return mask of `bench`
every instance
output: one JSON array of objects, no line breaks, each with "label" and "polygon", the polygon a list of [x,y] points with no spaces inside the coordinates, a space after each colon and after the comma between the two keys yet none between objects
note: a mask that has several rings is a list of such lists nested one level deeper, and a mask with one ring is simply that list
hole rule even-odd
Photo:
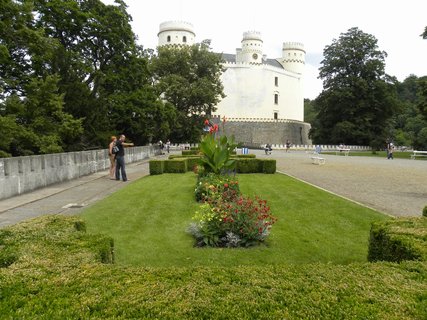
[{"label": "bench", "polygon": [[422,157],[427,156],[427,151],[415,151],[414,149],[412,156],[411,154],[411,159],[414,159],[414,161],[417,156],[419,157]]},{"label": "bench", "polygon": [[312,156],[311,159],[313,164],[317,164],[320,165],[325,164],[325,158],[323,158],[319,156]]},{"label": "bench", "polygon": [[350,151],[350,149],[348,148],[341,148],[336,150],[336,155],[344,153],[345,156],[348,156]]}]

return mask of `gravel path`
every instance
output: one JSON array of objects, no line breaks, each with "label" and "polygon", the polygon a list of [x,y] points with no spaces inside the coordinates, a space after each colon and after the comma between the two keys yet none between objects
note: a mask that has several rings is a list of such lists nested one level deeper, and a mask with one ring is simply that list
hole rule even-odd
[{"label": "gravel path", "polygon": [[250,150],[259,157],[271,157],[277,159],[277,170],[330,191],[339,195],[361,203],[378,211],[395,216],[422,216],[422,210],[427,204],[427,161],[420,160],[400,159],[388,160],[384,158],[374,157],[341,156],[331,155],[322,155],[326,160],[326,165],[315,165],[311,163],[310,155],[304,152],[292,151],[288,153],[274,150],[272,155],[266,156],[262,150]]}]

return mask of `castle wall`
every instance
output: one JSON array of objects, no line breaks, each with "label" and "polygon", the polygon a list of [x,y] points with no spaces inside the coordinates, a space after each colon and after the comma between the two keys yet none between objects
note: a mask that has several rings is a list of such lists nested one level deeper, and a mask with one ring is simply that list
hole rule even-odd
[{"label": "castle wall", "polygon": [[[290,119],[299,121],[303,121],[304,114],[303,97],[303,81],[301,75],[267,65],[262,65],[243,63],[225,63],[226,69],[221,78],[224,88],[224,92],[226,96],[217,106],[217,111],[213,114],[228,118],[269,118],[273,119],[276,112],[278,119]],[[275,102],[275,93],[278,97],[277,105]],[[277,77],[278,82],[276,87],[275,77]]]},{"label": "castle wall", "polygon": [[280,145],[284,145],[288,139],[292,144],[303,145],[311,145],[312,143],[308,136],[311,125],[307,123],[295,121],[280,121],[248,119],[238,121],[232,120],[226,121],[225,123],[221,122],[219,118],[214,118],[213,121],[219,123],[219,134],[221,135],[234,136],[236,142],[239,142],[249,146],[265,145],[266,143]]}]

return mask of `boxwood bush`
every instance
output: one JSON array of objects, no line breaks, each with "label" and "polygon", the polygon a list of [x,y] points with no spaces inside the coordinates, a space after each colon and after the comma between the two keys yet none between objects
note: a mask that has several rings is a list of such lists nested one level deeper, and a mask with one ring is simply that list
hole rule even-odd
[{"label": "boxwood bush", "polygon": [[[344,265],[322,264],[221,267],[202,266],[149,268],[102,264],[100,259],[99,242],[103,242],[107,248],[112,244],[108,237],[97,235],[90,236],[76,229],[76,217],[58,216],[41,217],[7,228],[2,239],[18,253],[18,259],[8,267],[0,268],[0,316],[5,319],[386,319],[390,320],[413,319],[426,319],[427,261],[407,261],[399,263],[382,262],[372,263],[352,263]],[[216,251],[219,258],[222,251]]]},{"label": "boxwood bush", "polygon": [[162,174],[164,171],[164,160],[150,160],[149,163],[149,169],[150,175]]},{"label": "boxwood bush", "polygon": [[263,172],[263,166],[262,168],[263,163],[259,159],[251,158],[240,158],[236,160],[236,171],[239,173],[259,173]]},{"label": "boxwood bush", "polygon": [[191,155],[197,155],[199,154],[199,150],[183,150],[182,153],[182,155],[186,156]]},{"label": "boxwood bush", "polygon": [[369,245],[368,258],[369,261],[386,261],[399,262],[405,260],[422,260],[427,261],[427,219],[423,218],[400,218],[378,223],[373,223],[371,228]]},{"label": "boxwood bush", "polygon": [[187,172],[187,160],[186,158],[182,158],[180,159],[164,160],[164,173],[183,173]]},{"label": "boxwood bush", "polygon": [[276,171],[276,160],[274,159],[261,159],[261,160],[263,164],[263,173],[270,174],[274,174]]}]

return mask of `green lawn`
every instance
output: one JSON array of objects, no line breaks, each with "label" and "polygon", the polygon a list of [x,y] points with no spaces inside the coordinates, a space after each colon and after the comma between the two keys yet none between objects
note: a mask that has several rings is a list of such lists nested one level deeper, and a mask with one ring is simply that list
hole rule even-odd
[{"label": "green lawn", "polygon": [[242,193],[252,195],[256,194],[268,200],[273,214],[278,218],[278,222],[273,226],[272,233],[266,245],[248,249],[227,249],[197,248],[193,247],[193,238],[184,231],[198,206],[194,199],[194,189],[196,177],[192,172],[185,174],[167,174],[144,177],[84,211],[82,215],[86,221],[89,232],[106,234],[114,238],[117,264],[168,267],[207,266],[269,265],[282,263],[301,264],[315,262],[342,264],[366,261],[370,225],[372,221],[388,218],[375,211],[362,207],[283,175],[250,174],[238,176]]},{"label": "green lawn", "polygon": [[[350,151],[349,155],[352,156],[363,156],[378,157],[387,158],[387,152],[385,151],[376,151],[374,154],[370,151]],[[413,152],[405,151],[396,151],[392,154],[394,158],[405,159],[411,159],[411,154],[412,156]],[[337,155],[336,152],[326,151],[321,153],[324,154]],[[418,157],[415,159],[427,159],[427,157]],[[345,156],[343,152],[342,154],[338,154],[338,156]]]}]

